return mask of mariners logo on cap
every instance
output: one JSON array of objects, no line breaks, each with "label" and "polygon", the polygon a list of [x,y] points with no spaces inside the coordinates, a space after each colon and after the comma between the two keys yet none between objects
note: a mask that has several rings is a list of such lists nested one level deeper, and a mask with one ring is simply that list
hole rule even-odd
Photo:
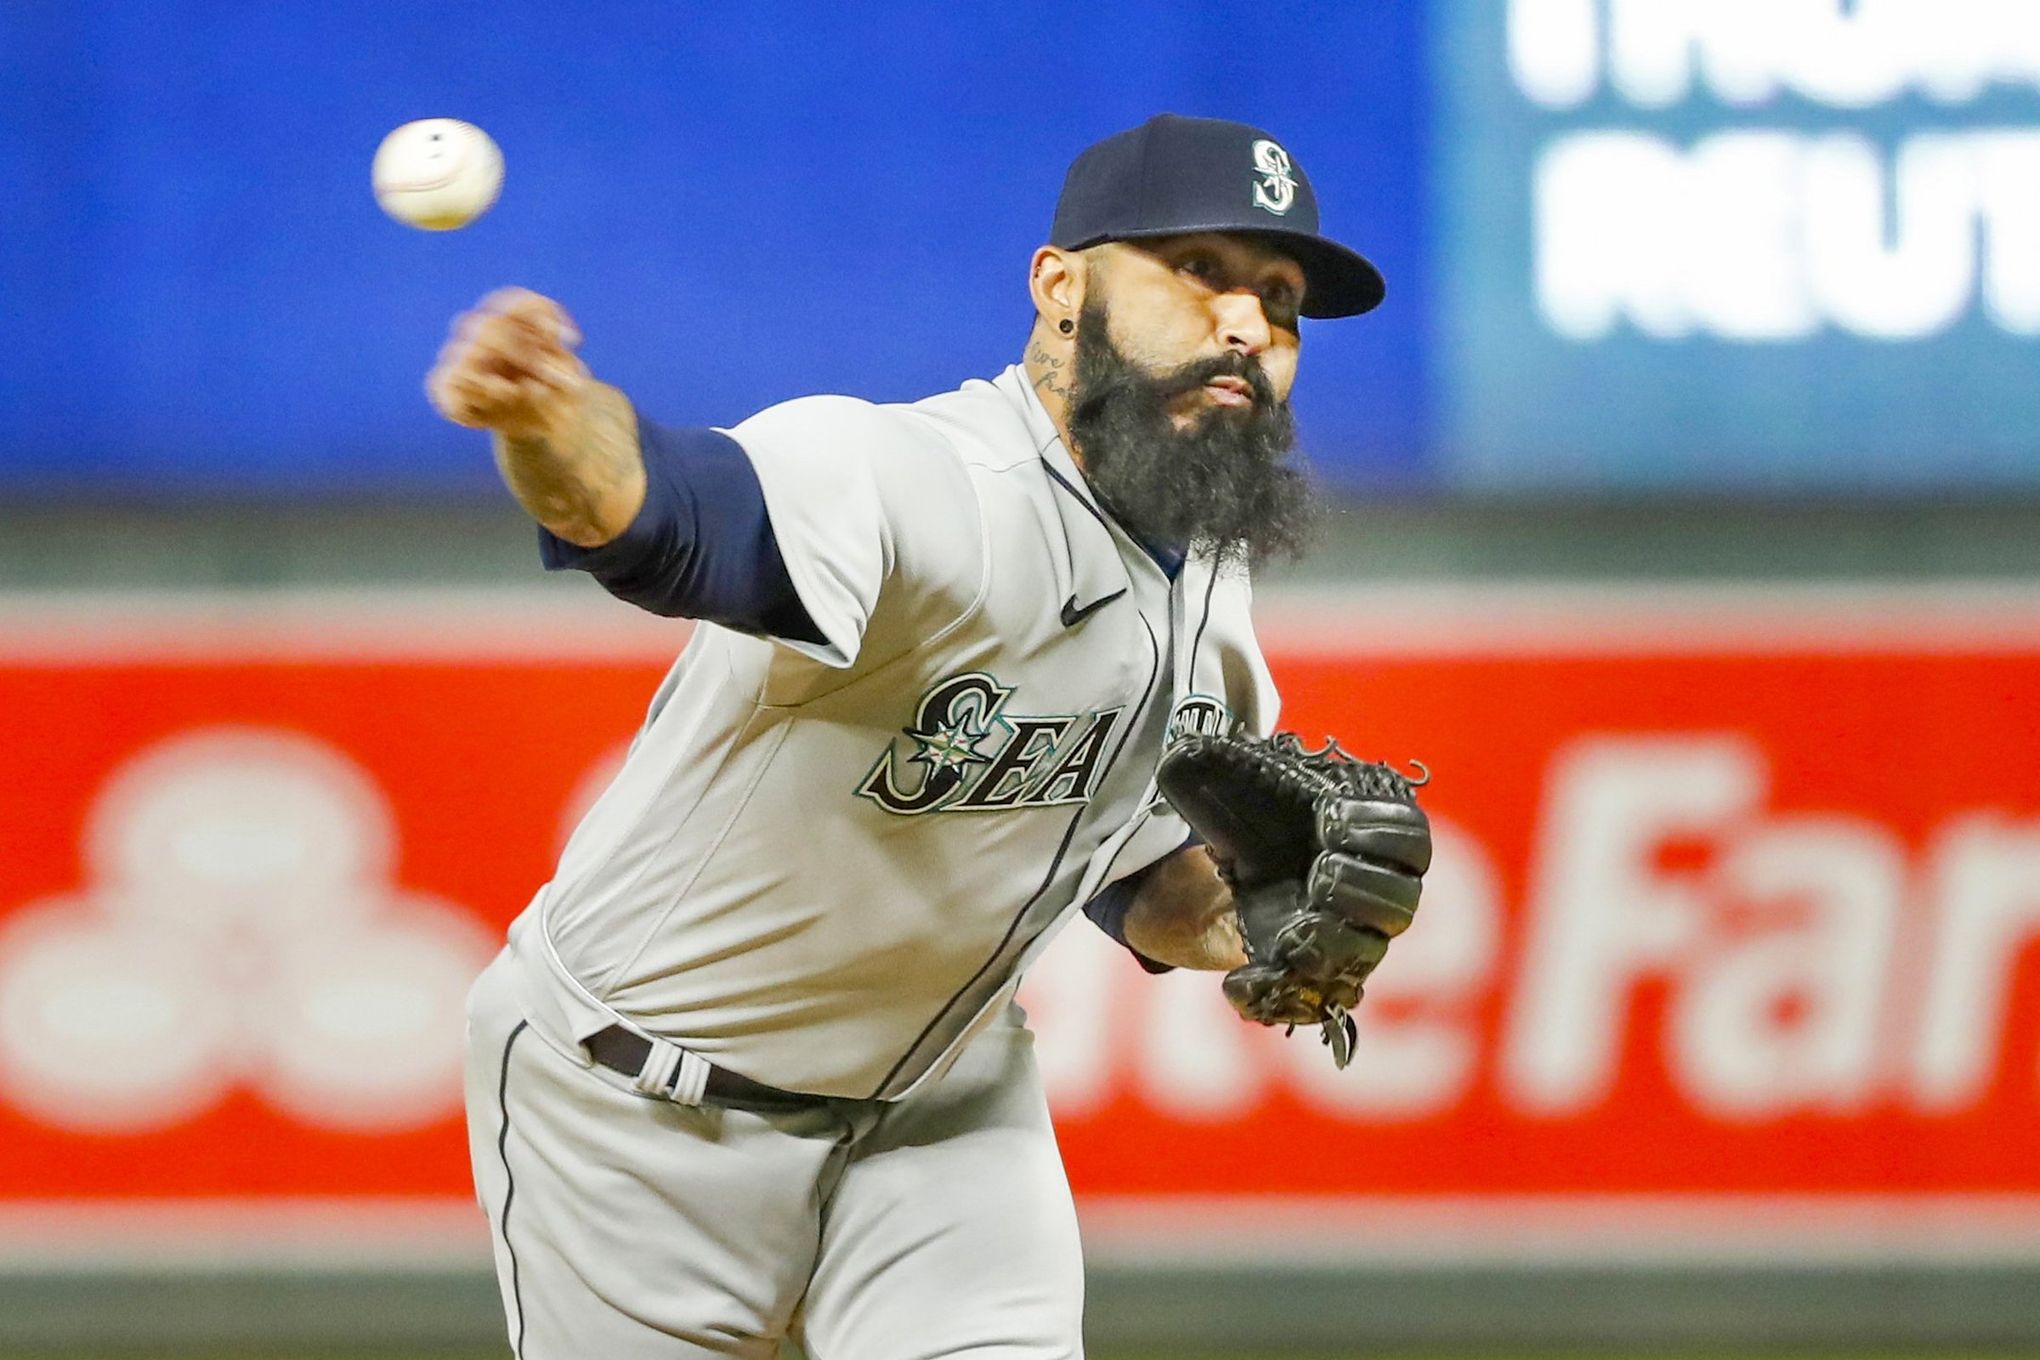
[{"label": "mariners logo on cap", "polygon": [[1286,214],[1294,202],[1297,183],[1293,175],[1292,163],[1286,151],[1272,140],[1258,139],[1251,144],[1255,165],[1259,177],[1253,189],[1253,201],[1256,206],[1277,215]]}]

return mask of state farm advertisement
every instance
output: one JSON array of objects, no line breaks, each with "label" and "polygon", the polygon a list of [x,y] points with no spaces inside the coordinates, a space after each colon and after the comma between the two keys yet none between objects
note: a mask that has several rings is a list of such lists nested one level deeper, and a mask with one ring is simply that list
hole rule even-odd
[{"label": "state farm advertisement", "polygon": [[[1247,1193],[1452,1200],[1541,1196],[2028,1196],[2040,1193],[2040,600],[2010,599],[1962,612],[1916,596],[1852,601],[1848,628],[1818,599],[1782,611],[1715,598],[1704,614],[1640,596],[1548,610],[1544,628],[1501,596],[1477,602],[1499,624],[1380,645],[1360,596],[1289,610],[1264,630],[1291,728],[1371,756],[1426,764],[1439,850],[1421,914],[1371,984],[1353,1067],[1339,1073],[1312,1033],[1285,1037],[1234,1020],[1208,974],[1150,978],[1079,918],[1037,967],[1024,993],[1079,1196],[1121,1202]],[[411,610],[364,633],[301,601],[255,625],[227,610],[13,627],[0,647],[0,1202],[42,1204],[264,1198],[460,1199],[469,1193],[458,1098],[462,996],[627,743],[682,632],[611,621],[599,601],[547,622],[480,628],[472,611]]]}]

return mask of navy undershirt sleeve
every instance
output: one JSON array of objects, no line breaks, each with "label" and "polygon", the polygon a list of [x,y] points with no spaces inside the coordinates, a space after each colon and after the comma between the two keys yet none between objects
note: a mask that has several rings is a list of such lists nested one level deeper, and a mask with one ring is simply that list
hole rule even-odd
[{"label": "navy undershirt sleeve", "polygon": [[647,479],[645,503],[621,535],[596,549],[579,548],[539,526],[541,560],[547,570],[585,570],[617,597],[659,615],[707,620],[749,633],[819,644],[826,641],[796,594],[776,540],[759,480],[742,447],[728,435],[709,429],[670,429],[640,418],[637,426]]},{"label": "navy undershirt sleeve", "polygon": [[[1173,965],[1160,963],[1146,956],[1127,942],[1124,930],[1125,917],[1136,895],[1152,873],[1172,855],[1160,860],[1108,886],[1091,899],[1083,908],[1084,914],[1111,938],[1127,949],[1147,973],[1158,974],[1173,971]],[[1204,842],[1194,834],[1174,854]]]}]

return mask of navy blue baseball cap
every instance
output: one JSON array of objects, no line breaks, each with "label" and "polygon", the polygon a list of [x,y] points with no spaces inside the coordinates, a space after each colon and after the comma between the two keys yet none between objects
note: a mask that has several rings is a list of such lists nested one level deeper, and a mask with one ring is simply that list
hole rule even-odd
[{"label": "navy blue baseball cap", "polygon": [[1301,315],[1317,319],[1366,313],[1384,300],[1385,282],[1376,267],[1359,253],[1320,234],[1317,201],[1309,179],[1283,146],[1263,130],[1238,122],[1164,114],[1090,146],[1070,165],[1050,233],[1050,244],[1073,251],[1099,244],[1198,232],[1242,233],[1263,238],[1302,265],[1306,283]]}]

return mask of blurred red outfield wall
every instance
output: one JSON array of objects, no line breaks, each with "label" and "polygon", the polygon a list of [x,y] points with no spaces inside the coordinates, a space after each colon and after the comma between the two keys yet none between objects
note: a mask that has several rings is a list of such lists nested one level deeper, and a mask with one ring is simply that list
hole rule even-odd
[{"label": "blurred red outfield wall", "polygon": [[[1440,853],[1419,925],[1390,955],[1363,1010],[1356,1063],[1337,1074],[1312,1036],[1282,1037],[1235,1022],[1207,977],[1147,978],[1079,920],[1037,969],[1026,990],[1073,1180],[1090,1202],[1139,1205],[1242,1192],[1486,1201],[1571,1196],[2040,1197],[2040,598],[1968,594],[1565,595],[1530,591],[1277,600],[1263,625],[1293,729],[1431,768]],[[632,733],[678,634],[617,607],[356,601],[12,608],[0,633],[0,1205],[467,1195],[457,1091],[461,991],[547,872],[566,825]]]}]

